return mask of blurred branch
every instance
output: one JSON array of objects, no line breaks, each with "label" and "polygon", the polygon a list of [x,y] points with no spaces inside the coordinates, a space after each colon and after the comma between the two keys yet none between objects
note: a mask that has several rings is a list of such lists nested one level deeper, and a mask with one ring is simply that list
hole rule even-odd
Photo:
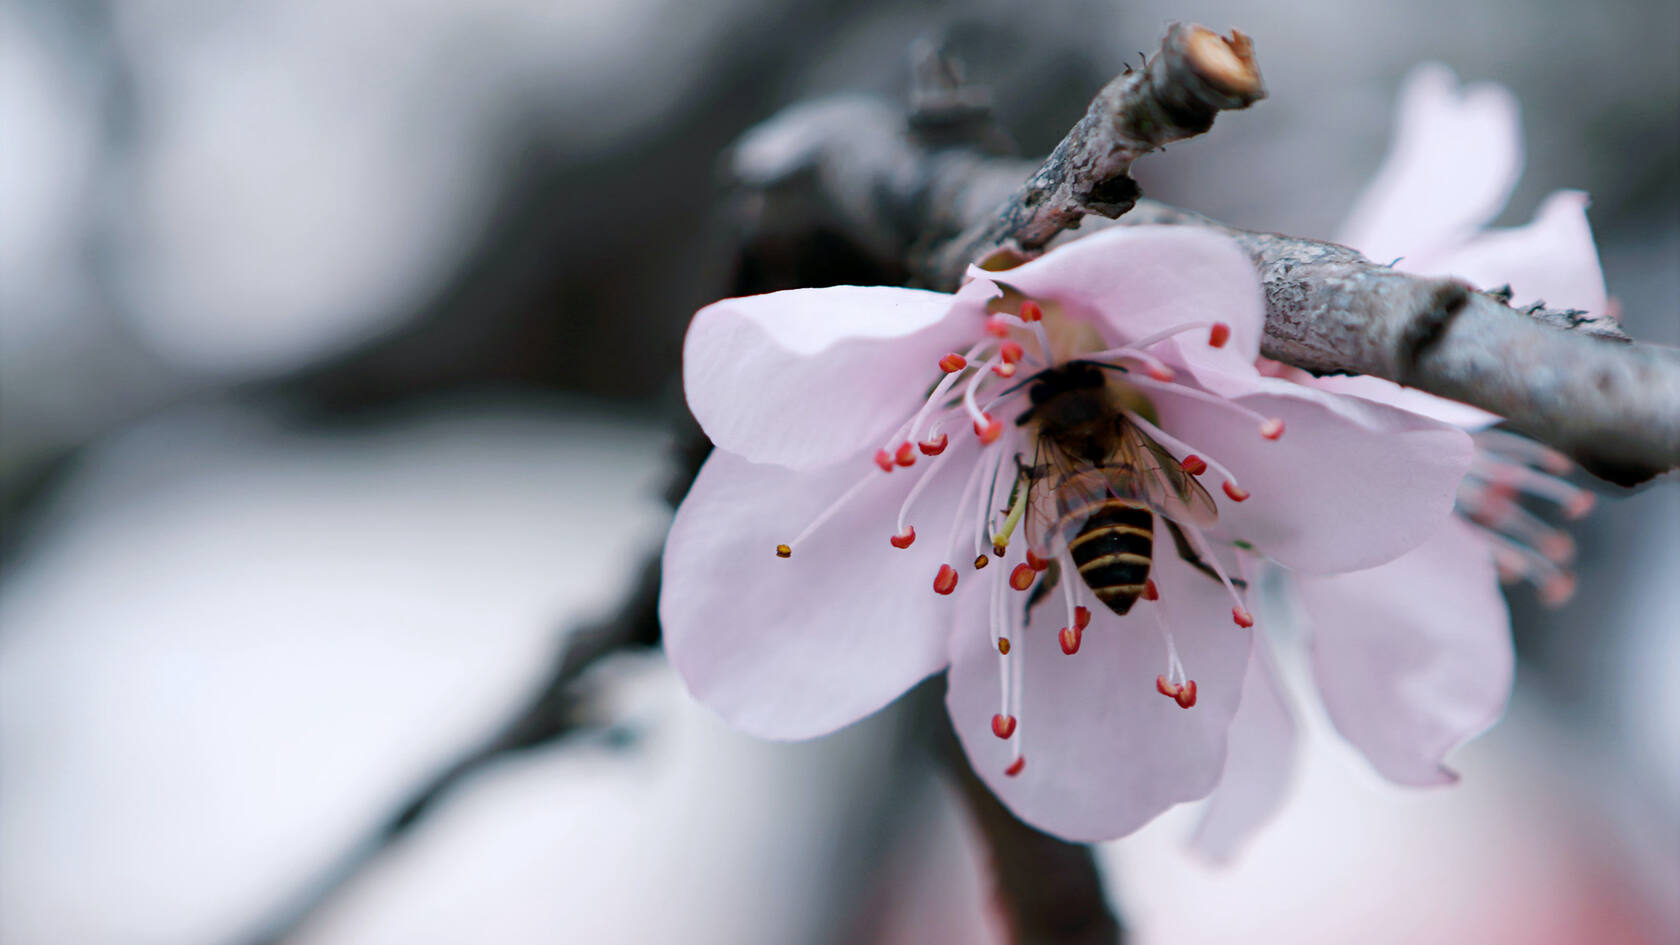
[{"label": "blurred branch", "polygon": [[1603,479],[1630,486],[1680,465],[1680,351],[1628,341],[1611,320],[1545,308],[1512,309],[1499,292],[1479,293],[1458,282],[1399,273],[1332,243],[1233,229],[1198,215],[1138,200],[1129,164],[1155,146],[1205,130],[1220,109],[1242,107],[1262,95],[1249,42],[1238,33],[1227,41],[1199,28],[1174,26],[1145,69],[1113,80],[1048,159],[1035,165],[943,140],[929,142],[917,133],[915,118],[883,103],[840,98],[797,105],[748,133],[737,146],[732,167],[750,232],[790,240],[818,232],[876,261],[879,269],[935,288],[955,289],[967,264],[998,250],[1033,256],[1089,214],[1216,229],[1237,239],[1252,255],[1267,292],[1263,354],[1320,373],[1370,374],[1477,406],[1509,418],[1511,427],[1558,448]]},{"label": "blurred branch", "polygon": [[1124,930],[1108,904],[1092,850],[1088,846],[1069,843],[1040,832],[1017,819],[975,775],[952,730],[947,712],[940,711],[944,756],[990,852],[998,902],[1008,921],[1011,945],[1119,945],[1124,939]]},{"label": "blurred branch", "polygon": [[291,940],[345,888],[421,822],[455,787],[509,754],[545,745],[592,727],[588,701],[577,689],[577,680],[600,659],[625,649],[659,645],[657,607],[660,571],[657,554],[645,566],[637,583],[611,618],[567,633],[549,676],[531,699],[499,728],[422,783],[379,824],[267,921],[257,933],[243,940],[250,945],[277,945]]}]

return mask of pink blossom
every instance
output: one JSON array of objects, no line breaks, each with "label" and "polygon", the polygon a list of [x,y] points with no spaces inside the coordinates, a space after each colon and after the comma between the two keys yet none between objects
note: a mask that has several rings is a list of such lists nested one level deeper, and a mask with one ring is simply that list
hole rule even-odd
[{"label": "pink blossom", "polygon": [[[1021,818],[1055,834],[1083,841],[1124,835],[1172,804],[1205,796],[1218,780],[1252,647],[1247,593],[1230,572],[1268,560],[1304,573],[1333,574],[1389,562],[1439,531],[1471,455],[1464,432],[1405,411],[1264,376],[1256,369],[1262,314],[1260,287],[1248,258],[1229,240],[1190,228],[1135,227],[1098,232],[1002,274],[976,270],[956,296],[910,289],[848,287],[796,290],[721,301],[696,314],[685,343],[685,388],[691,409],[716,446],[675,518],[666,547],[660,608],[668,654],[693,695],[740,729],[773,739],[818,737],[873,713],[928,675],[949,669],[948,710],[976,771]],[[1078,579],[1063,534],[1021,520],[1017,469],[1035,463],[1035,421],[1021,421],[1037,384],[1077,361],[1111,379],[1128,422],[1154,439],[1214,497],[1205,515],[1162,493],[1147,496],[1155,514],[1151,587],[1121,617]],[[1174,518],[1212,576],[1177,555],[1162,518]],[[1064,575],[1057,587],[1029,608],[1049,561]]]},{"label": "pink blossom", "polygon": [[[1568,598],[1574,581],[1565,568],[1575,550],[1568,536],[1522,507],[1521,495],[1552,502],[1573,518],[1590,509],[1591,495],[1560,478],[1571,466],[1560,454],[1517,435],[1490,428],[1498,416],[1370,376],[1314,378],[1296,369],[1263,363],[1265,372],[1312,387],[1400,407],[1475,431],[1476,455],[1459,491],[1459,515],[1422,546],[1382,566],[1331,576],[1292,574],[1284,586],[1307,634],[1312,674],[1330,719],[1380,773],[1397,783],[1424,786],[1456,781],[1444,758],[1499,719],[1509,698],[1514,663],[1508,611],[1498,587],[1500,576],[1529,578],[1553,604]],[[1372,258],[1418,274],[1454,276],[1485,289],[1509,286],[1514,300],[1604,313],[1608,298],[1585,213],[1586,195],[1568,190],[1548,196],[1531,224],[1506,230],[1483,229],[1507,202],[1521,168],[1521,141],[1516,102],[1504,87],[1482,84],[1462,89],[1446,67],[1430,63],[1413,70],[1403,85],[1394,147],[1337,238]],[[1257,659],[1233,728],[1230,761],[1195,841],[1205,853],[1224,859],[1283,802],[1296,729],[1273,672]]]}]

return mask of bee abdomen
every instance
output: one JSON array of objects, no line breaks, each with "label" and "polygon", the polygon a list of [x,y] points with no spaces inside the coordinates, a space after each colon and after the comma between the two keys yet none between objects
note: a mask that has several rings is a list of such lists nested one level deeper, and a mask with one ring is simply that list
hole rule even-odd
[{"label": "bee abdomen", "polygon": [[1069,551],[1083,581],[1103,604],[1119,615],[1125,615],[1143,591],[1151,567],[1153,540],[1153,513],[1140,503],[1130,499],[1109,498],[1087,520],[1069,544]]}]

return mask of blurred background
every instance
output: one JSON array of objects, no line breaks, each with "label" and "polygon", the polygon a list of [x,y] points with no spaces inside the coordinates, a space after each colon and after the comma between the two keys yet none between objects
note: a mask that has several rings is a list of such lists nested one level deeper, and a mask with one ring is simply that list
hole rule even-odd
[{"label": "blurred background", "polygon": [[[787,103],[839,90],[904,95],[913,41],[940,36],[993,93],[999,119],[1026,154],[1048,151],[1100,86],[1179,18],[1252,33],[1271,98],[1137,168],[1148,194],[1250,228],[1329,236],[1382,156],[1400,77],[1422,59],[1510,86],[1524,105],[1527,172],[1501,224],[1523,223],[1552,189],[1587,189],[1608,284],[1634,337],[1680,344],[1680,13],[1673,2],[1163,2],[928,3],[804,0],[13,0],[0,6],[0,505],[0,941],[13,945],[245,943],[323,884],[412,787],[473,745],[539,689],[572,628],[610,615],[661,538],[681,330],[695,308],[730,291],[735,257],[718,167],[728,142]],[[1511,716],[1457,759],[1464,783],[1439,792],[1390,788],[1316,722],[1289,807],[1229,870],[1211,870],[1180,851],[1186,822],[1175,814],[1102,852],[1112,894],[1140,942],[1674,942],[1680,935],[1680,496],[1670,481],[1607,502],[1579,527],[1581,592],[1561,610],[1542,609],[1526,587],[1510,592],[1522,660]],[[954,795],[903,750],[892,712],[816,743],[768,746],[735,735],[689,701],[655,652],[609,660],[587,679],[591,716],[572,739],[496,763],[441,798],[427,818],[326,900],[299,943],[999,942],[985,859]]]}]

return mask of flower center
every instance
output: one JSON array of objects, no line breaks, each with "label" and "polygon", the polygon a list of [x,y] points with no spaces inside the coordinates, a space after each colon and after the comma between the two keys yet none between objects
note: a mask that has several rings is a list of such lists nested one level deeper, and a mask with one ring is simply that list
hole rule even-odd
[{"label": "flower center", "polygon": [[[1093,617],[1081,594],[1093,571],[1089,551],[1082,566],[1069,551],[1085,520],[1072,521],[1063,492],[1080,477],[1108,483],[1094,490],[1097,503],[1137,508],[1145,523],[1160,519],[1174,538],[1159,554],[1177,553],[1230,594],[1234,624],[1249,629],[1255,621],[1202,529],[1217,518],[1216,503],[1198,481],[1211,472],[1228,502],[1245,502],[1251,495],[1205,445],[1188,443],[1163,430],[1149,394],[1158,390],[1249,415],[1258,436],[1273,441],[1283,436],[1285,425],[1185,382],[1150,348],[1189,332],[1204,332],[1207,345],[1221,348],[1230,338],[1230,327],[1214,321],[1182,324],[1121,346],[1106,348],[1092,325],[1065,316],[1058,305],[1008,291],[988,307],[989,315],[970,348],[937,359],[938,376],[923,404],[898,426],[874,455],[872,469],[776,553],[786,558],[879,476],[919,465],[919,455],[932,458],[904,498],[887,539],[892,548],[907,549],[917,540],[917,505],[935,479],[953,484],[946,472],[950,431],[968,427],[981,447],[966,472],[945,537],[945,556],[931,582],[935,594],[952,595],[962,580],[962,561],[972,554],[971,572],[986,569],[993,557],[1001,560],[986,580],[989,643],[998,661],[999,709],[991,721],[993,734],[1011,743],[1010,776],[1023,770],[1025,660],[1019,645],[1035,610],[1059,586],[1067,614],[1056,640],[1066,656],[1078,655]],[[1197,687],[1182,660],[1150,569],[1151,556],[1122,550],[1101,557],[1102,566],[1138,576],[1132,591],[1090,585],[1103,605],[1121,617],[1140,606],[1164,642],[1165,662],[1156,689],[1188,710],[1197,703]],[[1082,385],[1106,391],[1077,421],[1099,431],[1090,441],[1115,445],[1111,456],[1094,447],[1068,451],[1034,414],[1049,387]],[[1039,458],[1047,452],[1074,457],[1082,468],[1052,469]],[[1161,529],[1132,525],[1129,530],[1140,534]]]}]

